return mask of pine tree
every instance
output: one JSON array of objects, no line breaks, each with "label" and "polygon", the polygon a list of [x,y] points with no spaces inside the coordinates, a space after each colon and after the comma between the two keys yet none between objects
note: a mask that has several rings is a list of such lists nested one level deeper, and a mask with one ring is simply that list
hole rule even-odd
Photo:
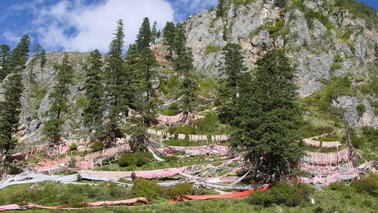
[{"label": "pine tree", "polygon": [[191,50],[186,47],[186,42],[185,29],[181,26],[177,26],[175,35],[174,40],[174,44],[173,49],[176,51],[177,57],[174,61],[174,65],[175,65],[177,71],[179,71],[183,73],[191,71],[193,68],[192,62],[193,64],[193,62]]},{"label": "pine tree", "polygon": [[102,65],[101,54],[97,49],[90,53],[87,61],[88,61],[84,69],[86,73],[85,88],[86,92],[87,104],[84,110],[84,124],[92,130],[100,127],[102,119],[102,107],[103,103],[102,102],[103,92],[101,74],[102,76]]},{"label": "pine tree", "polygon": [[30,41],[29,36],[24,35],[17,46],[10,55],[8,53],[10,48],[6,46],[2,46],[2,63],[6,64],[7,68],[10,74],[7,78],[4,83],[4,94],[3,92],[4,100],[0,104],[0,154],[1,156],[0,161],[2,161],[2,169],[5,173],[7,158],[11,151],[16,145],[16,141],[13,137],[14,134],[17,133],[17,129],[19,122],[19,115],[21,111],[21,101],[20,101],[23,89],[22,78],[21,71],[25,68],[25,64],[28,58]]},{"label": "pine tree", "polygon": [[146,17],[145,17],[142,23],[142,25],[137,36],[136,43],[138,49],[140,50],[149,49],[152,38],[152,33],[151,31],[149,19]]},{"label": "pine tree", "polygon": [[156,43],[156,41],[159,37],[159,32],[157,28],[157,23],[156,20],[153,24],[151,31],[151,42],[154,46]]},{"label": "pine tree", "polygon": [[43,66],[45,66],[47,61],[46,52],[43,48],[40,55],[40,67],[43,68],[45,67]]},{"label": "pine tree", "polygon": [[62,132],[63,131],[62,126],[64,123],[63,115],[67,112],[69,108],[68,101],[68,96],[70,92],[69,85],[72,84],[73,76],[72,74],[73,70],[72,66],[69,61],[68,55],[65,53],[62,63],[54,66],[56,73],[56,83],[53,88],[53,91],[49,94],[49,98],[51,103],[48,113],[49,120],[45,124],[43,131],[48,138],[51,146],[57,143],[61,140]]},{"label": "pine tree", "polygon": [[9,46],[4,44],[0,46],[0,81],[2,81],[9,73],[9,68],[10,52],[10,48]]},{"label": "pine tree", "polygon": [[167,45],[171,55],[174,49],[175,45],[175,40],[176,28],[174,23],[172,22],[167,22],[163,30],[164,44]]},{"label": "pine tree", "polygon": [[126,74],[124,68],[124,61],[122,55],[122,51],[124,43],[124,29],[122,20],[117,21],[117,28],[112,41],[110,45],[110,49],[105,61],[104,74],[103,73],[104,85],[104,100],[105,122],[101,131],[101,137],[104,141],[106,147],[110,146],[115,140],[117,136],[122,136],[122,134],[119,127],[119,123],[123,116],[128,115],[128,101],[125,97],[125,90],[127,83]]},{"label": "pine tree", "polygon": [[219,97],[217,101],[219,118],[226,123],[230,123],[235,116],[235,107],[237,103],[237,99],[240,92],[242,82],[244,78],[243,74],[247,69],[244,64],[244,58],[242,54],[242,48],[237,44],[227,44],[224,49],[223,56],[224,54],[225,65],[223,69],[223,73],[226,78],[224,83],[219,92]]},{"label": "pine tree", "polygon": [[297,88],[294,82],[295,76],[295,72],[282,50],[276,50],[268,54],[257,63],[259,67],[256,75],[251,82],[244,86],[240,98],[236,107],[238,112],[236,118],[232,124],[237,130],[233,136],[237,146],[242,150],[247,152],[246,158],[252,162],[255,166],[255,172],[260,175],[267,175],[274,180],[278,180],[283,175],[289,174],[301,158],[303,153],[299,145],[300,138],[297,133],[296,130],[301,119],[301,114],[298,103]]},{"label": "pine tree", "polygon": [[225,0],[218,0],[218,3],[216,12],[216,16],[219,17],[223,17],[225,10],[226,3]]}]

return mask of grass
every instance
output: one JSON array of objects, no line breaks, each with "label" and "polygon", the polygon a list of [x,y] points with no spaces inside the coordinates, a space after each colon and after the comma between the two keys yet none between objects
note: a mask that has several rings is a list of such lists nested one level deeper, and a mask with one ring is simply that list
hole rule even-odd
[{"label": "grass", "polygon": [[151,161],[140,167],[132,166],[125,167],[121,167],[116,163],[112,164],[104,165],[101,167],[95,167],[94,170],[99,171],[133,171],[148,170],[161,169],[177,167],[188,166],[193,165],[210,163],[214,165],[220,164],[221,158],[217,156],[194,156],[190,157],[180,158],[174,156],[170,157],[167,157],[161,156],[166,160],[162,162],[156,161]]},{"label": "grass", "polygon": [[[210,213],[223,213],[234,212],[247,213],[251,212],[272,213],[276,213],[280,212],[289,213],[335,212],[352,213],[358,212],[371,213],[376,212],[378,205],[377,198],[364,192],[358,193],[354,188],[341,183],[340,186],[325,187],[314,190],[309,197],[313,198],[316,204],[306,203],[301,204],[295,207],[288,207],[284,205],[275,205],[268,207],[264,207],[260,205],[253,205],[249,202],[251,198],[231,199],[222,199],[203,201],[196,201],[180,202],[176,204],[172,204],[162,200],[158,203],[147,206],[141,205],[129,207],[112,207],[96,208],[95,212],[120,212],[143,213],[151,213],[155,212],[174,213],[178,212],[187,213],[197,212]],[[93,212],[95,209],[88,209],[77,210],[71,212]],[[51,210],[30,210],[26,212],[51,212]]]},{"label": "grass", "polygon": [[205,49],[205,50],[204,54],[207,55],[212,54],[210,53],[215,53],[220,51],[223,49],[219,46],[212,45],[208,45]]}]

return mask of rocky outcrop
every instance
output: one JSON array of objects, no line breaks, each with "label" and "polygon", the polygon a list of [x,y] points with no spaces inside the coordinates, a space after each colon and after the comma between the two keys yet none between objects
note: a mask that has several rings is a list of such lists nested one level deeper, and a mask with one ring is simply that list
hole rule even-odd
[{"label": "rocky outcrop", "polygon": [[[54,66],[63,60],[64,53],[49,53],[47,56],[47,60],[46,65],[42,68],[38,59],[33,58],[27,63],[27,67],[23,74],[23,79],[24,91],[21,98],[22,106],[20,121],[19,132],[18,136],[21,142],[30,143],[36,143],[40,142],[43,126],[48,119],[47,115],[50,105],[49,94],[56,82],[56,74]],[[67,53],[74,70],[74,83],[69,87],[70,93],[68,98],[70,107],[69,113],[66,114],[64,118],[65,122],[63,126],[63,133],[65,138],[75,138],[81,126],[81,103],[83,100],[83,91],[84,73],[82,70],[82,65],[89,53]]]},{"label": "rocky outcrop", "polygon": [[[323,80],[327,80],[333,77],[340,77],[348,74],[354,79],[369,75],[369,67],[375,67],[374,62],[378,60],[376,51],[378,44],[378,35],[376,27],[368,26],[367,21],[357,17],[347,11],[332,7],[322,0],[304,0],[305,11],[301,7],[289,6],[289,10],[283,10],[274,6],[274,0],[255,0],[251,4],[234,6],[231,2],[223,17],[216,17],[215,10],[202,12],[186,21],[185,25],[188,39],[187,44],[193,51],[195,68],[200,72],[206,75],[215,76],[223,75],[219,70],[222,63],[222,48],[229,42],[238,43],[242,46],[245,58],[245,64],[250,69],[256,69],[256,62],[270,50],[277,48],[284,48],[288,57],[297,71],[297,82],[299,86],[299,93],[301,97],[310,96],[324,87]],[[377,118],[374,113],[366,114],[366,119],[371,121]],[[360,126],[364,124],[358,122],[354,122],[351,116],[351,125]],[[371,122],[366,122],[367,126],[376,126]],[[326,17],[320,20],[315,17]]]}]

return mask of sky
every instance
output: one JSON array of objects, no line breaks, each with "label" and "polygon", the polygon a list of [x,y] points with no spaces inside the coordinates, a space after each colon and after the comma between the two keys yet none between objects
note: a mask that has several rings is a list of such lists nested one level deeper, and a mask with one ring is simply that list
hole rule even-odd
[{"label": "sky", "polygon": [[[152,22],[157,21],[159,28],[162,28],[167,21],[181,22],[191,15],[195,14],[204,9],[210,9],[216,6],[218,0],[0,0],[0,44],[5,43],[14,47],[18,42],[21,36],[28,33],[32,39],[32,44],[40,44],[49,51],[90,51],[96,49],[106,53],[116,27],[116,21],[120,19],[124,20],[125,30],[125,40],[126,46],[134,42],[136,36],[139,28],[144,17],[149,17]],[[378,0],[360,0],[373,7],[378,8]]]}]

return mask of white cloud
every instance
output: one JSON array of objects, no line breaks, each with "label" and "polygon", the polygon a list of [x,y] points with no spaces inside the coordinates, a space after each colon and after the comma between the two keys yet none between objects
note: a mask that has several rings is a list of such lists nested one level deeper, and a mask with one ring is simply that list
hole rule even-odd
[{"label": "white cloud", "polygon": [[204,9],[207,9],[212,8],[216,6],[218,2],[218,0],[170,0],[171,3],[175,9],[176,10],[175,17],[178,21],[182,21],[190,15],[195,14],[199,12]]},{"label": "white cloud", "polygon": [[113,33],[116,27],[116,21],[120,19],[124,20],[125,30],[125,40],[126,44],[130,44],[134,41],[144,17],[149,17],[151,22],[156,21],[162,26],[167,21],[173,20],[174,12],[170,4],[164,0],[106,0],[94,5],[85,5],[79,0],[71,1],[65,0],[53,5],[35,10],[36,18],[32,23],[38,35],[39,41],[44,48],[51,49],[63,49],[67,51],[89,51],[97,48],[102,51],[107,51],[110,42],[113,36]]},{"label": "white cloud", "polygon": [[22,37],[10,31],[7,31],[3,33],[2,36],[8,41],[12,43],[18,43],[20,40],[21,38]]}]

